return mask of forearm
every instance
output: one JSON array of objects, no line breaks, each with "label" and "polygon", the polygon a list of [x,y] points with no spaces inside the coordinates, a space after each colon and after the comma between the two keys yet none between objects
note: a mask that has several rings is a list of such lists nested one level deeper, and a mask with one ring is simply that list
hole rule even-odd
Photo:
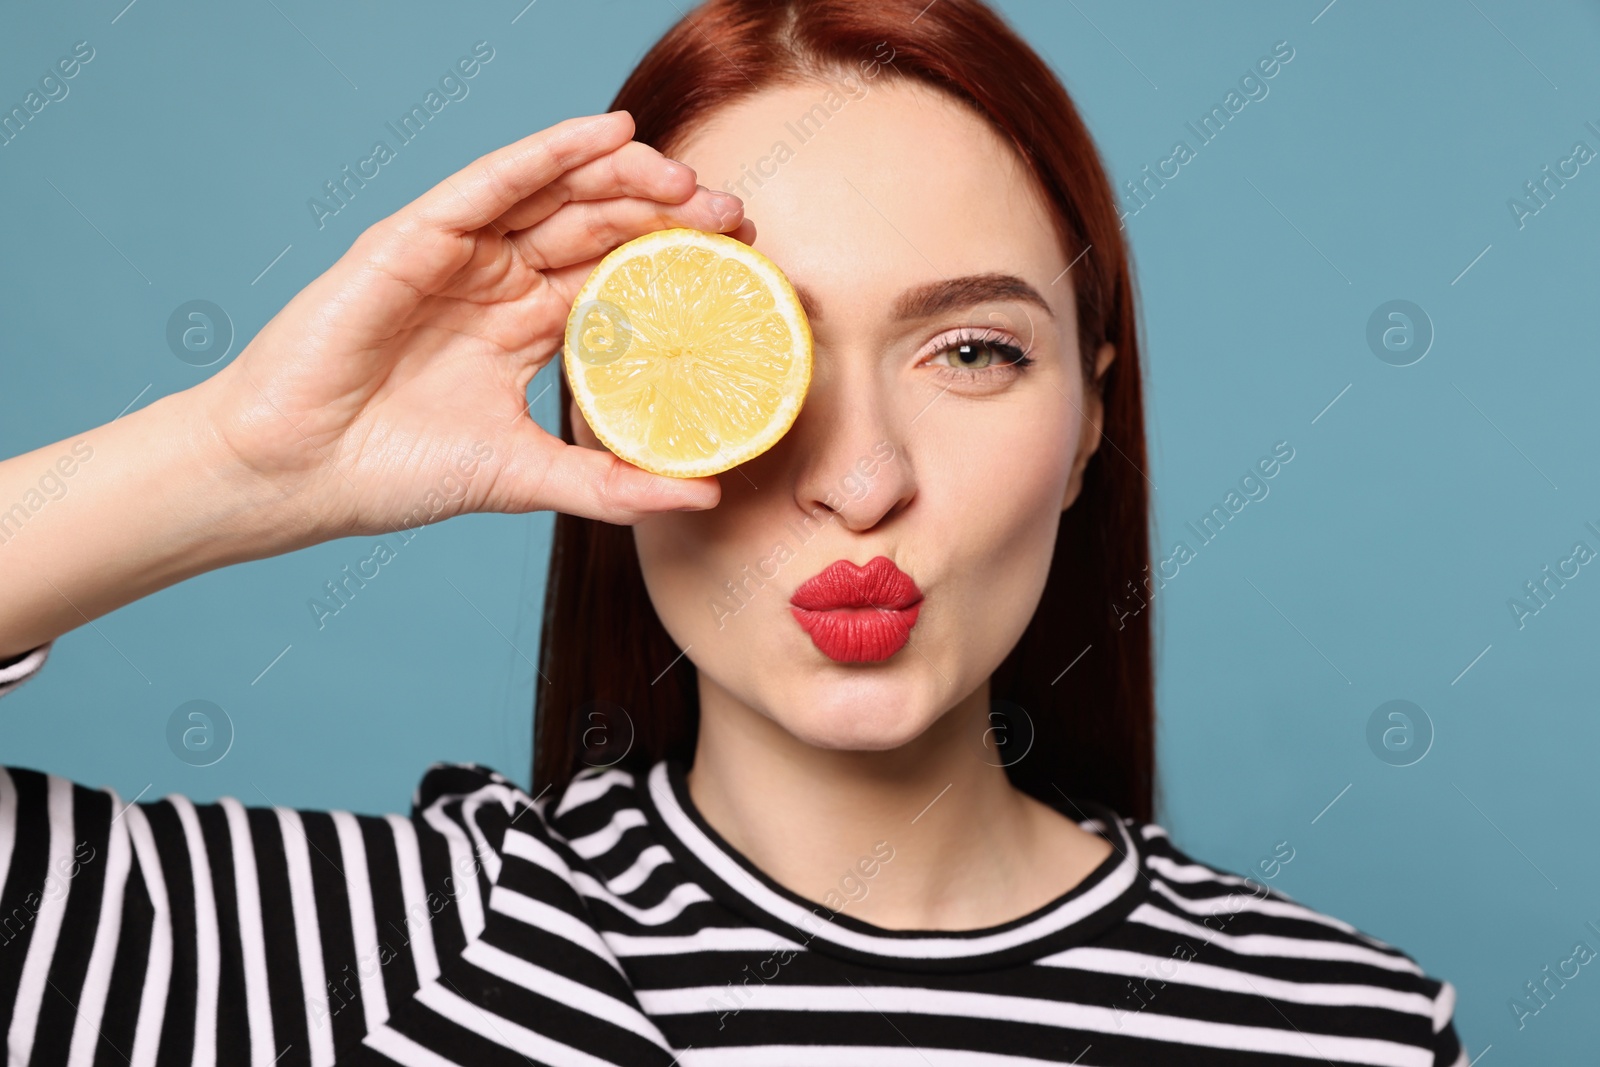
[{"label": "forearm", "polygon": [[282,497],[266,480],[235,463],[204,412],[201,387],[159,399],[142,410],[0,463],[0,659],[26,651],[134,600],[208,570],[293,549],[317,541],[308,509]]}]

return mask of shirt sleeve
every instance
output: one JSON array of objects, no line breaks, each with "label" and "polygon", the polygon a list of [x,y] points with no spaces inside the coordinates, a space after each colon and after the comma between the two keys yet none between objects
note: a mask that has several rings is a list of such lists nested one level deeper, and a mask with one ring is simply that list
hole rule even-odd
[{"label": "shirt sleeve", "polygon": [[1449,981],[1441,981],[1441,987],[1434,1001],[1434,1067],[1467,1067],[1468,1061],[1465,1049],[1455,1028],[1453,1018],[1456,999],[1456,989]]},{"label": "shirt sleeve", "polygon": [[462,950],[463,937],[447,842],[421,819],[244,805],[231,798],[201,804],[177,795],[139,804],[38,771],[0,767],[0,1026],[14,1063],[201,1062],[286,1067],[332,1064],[439,974],[440,959]]},{"label": "shirt sleeve", "polygon": [[47,658],[53,643],[48,642],[18,656],[7,659],[0,657],[0,696],[7,694],[38,673]]}]

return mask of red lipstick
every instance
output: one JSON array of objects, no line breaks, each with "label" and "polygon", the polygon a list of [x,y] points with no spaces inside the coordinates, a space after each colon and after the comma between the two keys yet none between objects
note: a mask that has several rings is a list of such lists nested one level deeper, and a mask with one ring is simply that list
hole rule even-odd
[{"label": "red lipstick", "polygon": [[802,584],[790,599],[792,615],[820,651],[838,663],[873,662],[890,658],[906,644],[919,612],[923,595],[913,580],[885,556],[879,555],[862,567],[840,559]]}]

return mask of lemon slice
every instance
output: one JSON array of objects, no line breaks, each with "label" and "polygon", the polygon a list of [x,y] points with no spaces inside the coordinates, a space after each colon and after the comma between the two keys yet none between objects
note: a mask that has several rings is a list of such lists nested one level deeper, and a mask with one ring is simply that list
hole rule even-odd
[{"label": "lemon slice", "polygon": [[565,372],[580,410],[600,441],[619,457],[652,473],[685,478],[724,472],[768,450],[789,430],[800,410],[812,376],[813,345],[810,327],[791,283],[768,257],[732,237],[686,228],[656,231],[621,245],[602,259],[578,294],[567,323],[563,355]]}]

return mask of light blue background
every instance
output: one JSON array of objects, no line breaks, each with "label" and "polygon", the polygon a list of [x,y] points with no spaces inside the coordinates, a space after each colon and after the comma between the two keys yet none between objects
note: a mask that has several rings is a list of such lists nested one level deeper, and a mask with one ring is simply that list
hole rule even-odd
[{"label": "light blue background", "polygon": [[[1600,569],[1587,568],[1520,630],[1506,602],[1600,521],[1594,437],[1600,164],[1587,166],[1520,230],[1506,202],[1581,139],[1600,150],[1600,14],[1592,3],[1463,0],[1192,4],[1022,0],[999,5],[1066,79],[1119,184],[1160,159],[1275,41],[1291,43],[1295,58],[1128,226],[1142,286],[1159,543],[1168,546],[1280,440],[1296,457],[1161,594],[1160,703],[1165,826],[1198,858],[1246,872],[1287,840],[1295,858],[1271,884],[1400,947],[1459,988],[1458,1027],[1485,1065],[1576,1063],[1600,1032],[1600,970],[1590,965],[1520,1031],[1507,1002],[1600,924],[1595,643]],[[436,6],[270,0],[236,5],[117,0],[10,9],[0,43],[0,101],[8,110],[75,41],[88,39],[97,56],[0,156],[1,454],[12,455],[70,436],[214,373],[175,360],[163,336],[169,313],[188,299],[211,299],[229,311],[242,344],[361,231],[475,156],[570,115],[601,112],[634,61],[679,14],[671,0],[545,0]],[[533,673],[551,516],[465,516],[424,530],[320,633],[305,603],[344,566],[370,553],[370,539],[348,540],[207,575],[123,609],[61,640],[43,676],[0,703],[0,759],[135,793],[400,811],[432,759],[479,760],[527,782]],[[320,232],[305,204],[481,39],[495,59]],[[226,707],[238,734],[225,760],[198,770],[174,759],[163,734],[171,710],[197,697]],[[1407,368],[1381,363],[1364,340],[1369,313],[1392,298],[1420,303],[1437,329],[1430,354]],[[1414,766],[1387,766],[1365,740],[1370,713],[1391,698],[1417,702],[1433,722],[1432,749]],[[554,426],[554,389],[533,410]]]}]

